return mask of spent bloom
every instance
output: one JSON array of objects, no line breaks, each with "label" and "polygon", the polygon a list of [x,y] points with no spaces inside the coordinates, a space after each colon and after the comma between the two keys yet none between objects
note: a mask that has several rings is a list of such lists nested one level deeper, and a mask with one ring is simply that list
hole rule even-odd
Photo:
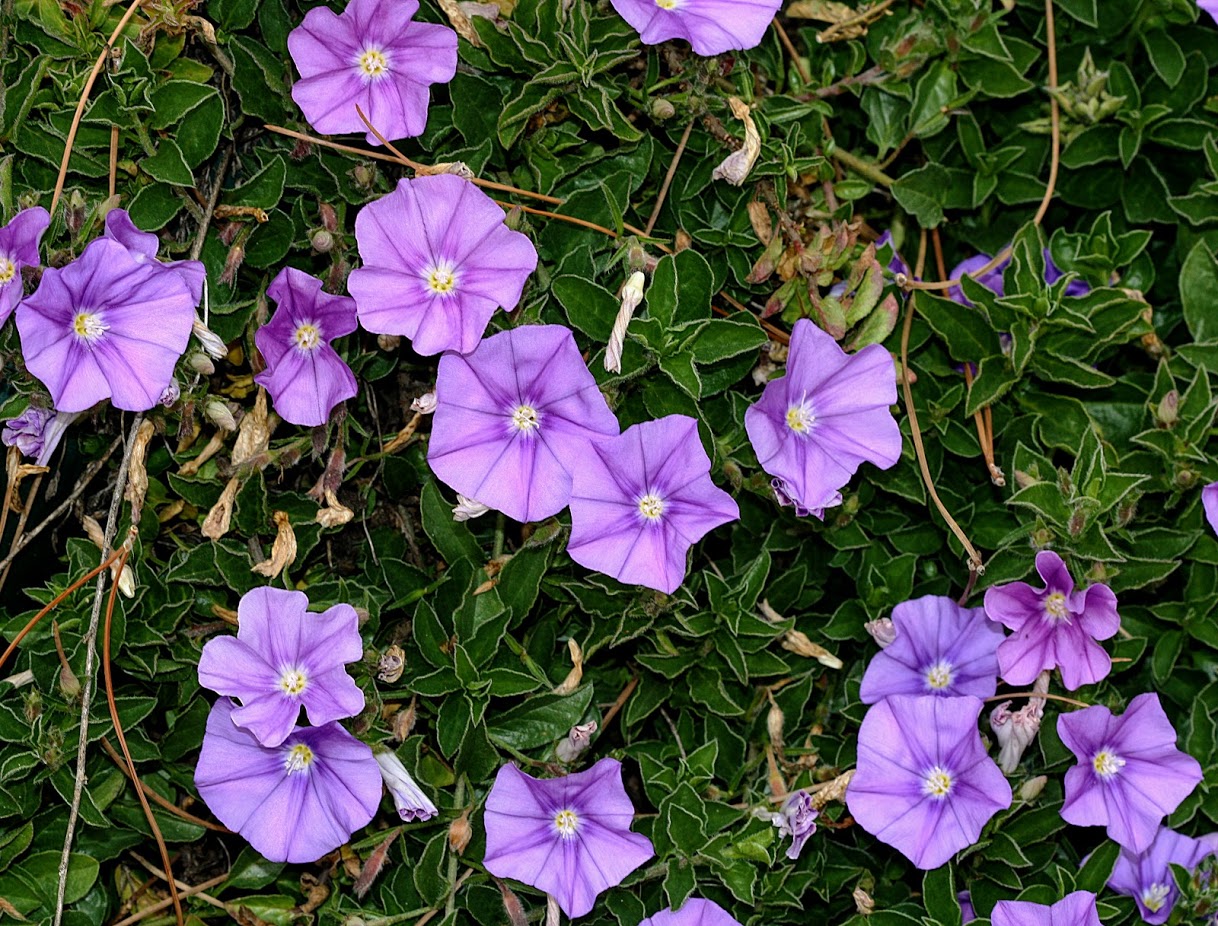
[{"label": "spent bloom", "polygon": [[1058,717],[1058,730],[1061,740],[1076,756],[1080,763],[1068,770],[1064,780],[1065,800],[1060,814],[1068,823],[1081,826],[1107,826],[1108,837],[1136,854],[1148,850],[1164,817],[1174,811],[1202,779],[1200,763],[1176,747],[1176,732],[1166,715],[1156,693],[1145,693],[1133,699],[1122,716],[1115,716],[1101,704]]},{"label": "spent bloom", "polygon": [[1179,894],[1170,866],[1174,864],[1192,871],[1206,858],[1218,851],[1212,836],[1196,840],[1165,827],[1160,827],[1148,849],[1141,853],[1134,853],[1123,847],[1107,886],[1119,893],[1133,897],[1144,921],[1156,926],[1167,922]]},{"label": "spent bloom", "polygon": [[740,926],[739,922],[720,906],[712,901],[699,898],[690,898],[676,910],[669,908],[643,920],[638,926]]},{"label": "spent bloom", "polygon": [[351,0],[340,16],[323,5],[312,8],[287,38],[288,49],[301,78],[295,82],[290,93],[311,126],[321,134],[365,132],[368,144],[380,144],[377,138],[365,125],[356,111],[357,105],[383,136],[390,140],[421,135],[426,126],[431,84],[451,81],[457,68],[457,34],[445,26],[413,21],[419,7],[417,0]]},{"label": "spent bloom", "polygon": [[[1003,701],[991,712],[989,720],[1000,748],[998,763],[1003,772],[1009,775],[1015,771],[1024,752],[1034,739],[1041,725],[1046,698],[1032,696],[1023,707],[1013,713],[1009,709],[1012,701]],[[1049,674],[1046,670],[1038,676],[1033,690],[1043,695],[1048,690]]]},{"label": "spent bloom", "polygon": [[1055,552],[1046,550],[1037,554],[1035,566],[1046,587],[1038,589],[1024,582],[1015,582],[987,589],[984,600],[985,612],[990,618],[1015,632],[998,647],[998,659],[1003,679],[1013,685],[1028,685],[1045,669],[1060,668],[1063,684],[1070,690],[1102,680],[1111,670],[1111,658],[1098,642],[1116,635],[1120,625],[1116,596],[1106,585],[1096,584],[1076,593],[1073,579],[1061,558]]},{"label": "spent bloom", "polygon": [[998,662],[996,652],[1004,636],[1001,628],[987,619],[982,608],[962,609],[953,599],[941,596],[925,596],[896,605],[891,614],[896,631],[895,639],[872,658],[862,680],[859,699],[869,704],[894,694],[949,696],[970,695],[985,699],[994,694],[997,687]]},{"label": "spent bloom", "polygon": [[470,354],[447,353],[439,360],[436,407],[427,459],[436,475],[455,491],[525,523],[550,516],[566,507],[571,494],[571,470],[589,439],[618,434],[618,424],[582,358],[570,331],[562,326],[524,326],[488,337]]},{"label": "spent bloom", "polygon": [[173,376],[174,366],[188,345],[194,317],[194,302],[188,286],[179,274],[136,261],[126,247],[102,237],[91,242],[77,259],[62,269],[47,268],[35,293],[20,303],[16,317],[27,368],[47,386],[57,411],[80,412],[109,397],[115,407],[130,411],[147,411],[156,405]]},{"label": "spent bloom", "polygon": [[537,266],[537,252],[527,236],[506,227],[504,211],[470,181],[449,174],[402,179],[394,191],[361,209],[356,219],[356,236],[363,267],[352,272],[347,284],[357,306],[360,324],[371,333],[408,336],[416,353],[430,355],[450,350],[468,354],[477,347],[493,314],[499,309],[512,309],[520,300],[525,282]]},{"label": "spent bloom", "polygon": [[710,476],[711,463],[699,437],[696,419],[682,415],[671,415],[660,419],[636,424],[617,437],[588,443],[573,471],[570,501],[572,529],[567,552],[576,562],[627,583],[643,585],[670,594],[682,583],[686,570],[686,555],[689,548],[710,530],[740,518],[736,500],[714,484]]},{"label": "spent bloom", "polygon": [[880,648],[884,649],[891,645],[896,639],[896,626],[890,618],[881,618],[864,623],[864,628]]},{"label": "spent bloom", "polygon": [[598,894],[614,886],[655,855],[651,842],[643,836],[629,831],[635,811],[623,785],[619,761],[605,757],[588,770],[554,779],[538,780],[507,764],[500,769],[486,802],[484,823],[487,846],[483,864],[496,877],[514,879],[552,895],[564,913],[573,919],[591,911]]},{"label": "spent bloom", "polygon": [[0,227],[0,327],[5,323],[23,296],[22,267],[40,267],[39,247],[42,236],[50,225],[50,214],[40,206],[20,211],[7,225]]},{"label": "spent bloom", "polygon": [[815,822],[820,812],[813,807],[811,796],[803,789],[791,794],[784,804],[781,811],[774,815],[774,825],[778,827],[780,836],[790,836],[792,840],[786,851],[787,859],[797,860],[806,842],[816,831],[817,827]]},{"label": "spent bloom", "polygon": [[865,460],[885,469],[897,463],[901,452],[901,432],[888,407],[896,401],[895,368],[891,357],[881,345],[870,345],[853,355],[847,355],[831,336],[806,319],[800,319],[793,328],[785,376],[769,381],[760,399],[744,413],[747,433],[762,468],[771,475],[780,500],[794,502],[798,516],[810,513],[822,518],[824,509],[841,504],[841,489]]},{"label": "spent bloom", "polygon": [[985,751],[977,726],[983,702],[975,697],[933,697],[894,695],[870,707],[859,731],[857,768],[847,790],[847,805],[855,820],[868,832],[902,852],[918,869],[938,868],[959,851],[975,843],[987,821],[998,811],[1010,806],[1013,795],[1005,777]]},{"label": "spent bloom", "polygon": [[768,27],[780,8],[782,0],[611,0],[613,7],[638,32],[644,44],[657,44],[674,39],[687,40],[697,55],[710,56],[733,50],[745,50],[759,45]]},{"label": "spent bloom", "polygon": [[349,334],[357,329],[355,302],[348,297],[324,294],[320,280],[294,268],[285,267],[267,289],[267,295],[278,304],[269,322],[256,330],[255,341],[268,366],[255,376],[255,381],[267,389],[280,416],[290,423],[303,426],[325,425],[337,404],[356,395],[358,390],[354,375],[330,343],[333,339]]},{"label": "spent bloom", "polygon": [[382,794],[382,780],[370,748],[333,723],[298,728],[276,747],[263,746],[250,732],[232,722],[233,705],[227,698],[219,698],[209,715],[194,780],[203,800],[221,822],[244,837],[261,855],[273,862],[309,863],[342,845],[373,818]]},{"label": "spent bloom", "polygon": [[0,440],[6,446],[16,446],[24,456],[32,458],[36,466],[45,466],[65,434],[69,425],[81,415],[77,412],[67,413],[31,406],[16,417],[4,422]]},{"label": "spent bloom", "polygon": [[995,906],[991,915],[992,926],[1102,926],[1098,913],[1095,894],[1085,891],[1076,891],[1051,906],[1025,901],[999,901]]},{"label": "spent bloom", "polygon": [[122,209],[114,209],[106,214],[104,237],[124,246],[135,261],[177,274],[188,287],[195,306],[201,301],[203,289],[206,279],[206,270],[202,262],[195,260],[185,260],[161,263],[157,259],[159,241],[155,234],[142,231],[135,225],[128,212]]},{"label": "spent bloom", "polygon": [[406,822],[412,822],[429,820],[438,814],[438,810],[432,801],[424,794],[395,753],[386,750],[374,752],[374,757],[379,767],[382,778],[394,801],[395,807],[401,819]]},{"label": "spent bloom", "polygon": [[238,636],[213,638],[204,646],[198,668],[200,684],[218,693],[239,699],[243,706],[232,711],[232,723],[249,730],[262,745],[276,747],[292,733],[303,706],[312,724],[319,725],[355,715],[364,708],[364,694],[347,672],[345,664],[362,659],[363,651],[355,608],[347,604],[338,604],[322,613],[308,612],[308,598],[303,592],[264,587],[248,591],[238,603]]}]

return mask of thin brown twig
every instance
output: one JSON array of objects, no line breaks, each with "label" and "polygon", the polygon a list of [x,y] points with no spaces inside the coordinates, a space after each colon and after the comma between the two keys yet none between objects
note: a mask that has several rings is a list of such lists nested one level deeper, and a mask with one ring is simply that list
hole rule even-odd
[{"label": "thin brown twig", "polygon": [[[137,853],[131,851],[131,856],[143,867],[162,881],[172,885],[174,890],[180,892],[188,888],[188,885],[171,878],[169,874],[163,871]],[[232,905],[209,895],[200,890],[196,890],[194,894],[197,898],[232,915],[236,914],[236,908]]]},{"label": "thin brown twig", "polygon": [[643,233],[643,237],[650,237],[657,221],[673,180],[679,164],[691,134],[694,123],[692,118],[687,124],[681,137],[658,194],[657,199]]},{"label": "thin brown twig", "polygon": [[109,152],[108,195],[112,199],[116,194],[116,188],[117,160],[120,130],[118,125],[112,125],[111,130]]},{"label": "thin brown twig", "polygon": [[14,551],[23,533],[39,490],[42,484],[45,474],[39,473],[35,478],[28,494],[23,504],[21,513],[16,526],[12,543],[10,547],[7,565],[0,571],[0,590],[4,585],[11,568],[11,562],[14,555]]},{"label": "thin brown twig", "polygon": [[896,0],[883,0],[878,5],[862,9],[853,16],[847,19],[832,23],[829,27],[819,33],[817,37],[818,42],[823,43],[831,40],[836,34],[856,25],[873,21],[878,15],[894,4]]},{"label": "thin brown twig", "polygon": [[187,822],[215,832],[224,833],[232,833],[227,827],[196,816],[181,808],[162,796],[138,778],[132,779],[131,772],[126,765],[124,759],[104,735],[100,740],[103,748],[128,779],[137,782],[139,786],[150,799],[159,806]]},{"label": "thin brown twig", "polygon": [[1046,692],[1026,691],[1000,694],[981,699],[986,703],[1025,697],[1032,698],[1044,698],[1070,704],[1080,708],[1087,708],[1094,705],[1071,698]]},{"label": "thin brown twig", "polygon": [[601,727],[602,733],[610,724],[638,685],[640,680],[638,676],[634,676],[627,684],[616,700],[602,718]]},{"label": "thin brown twig", "polygon": [[215,184],[206,204],[206,208],[190,252],[190,260],[198,260],[205,243],[206,236],[223,188],[224,180],[234,153],[235,145],[230,145],[226,149],[215,177]]},{"label": "thin brown twig", "polygon": [[[130,926],[158,913],[172,905],[172,899],[167,898],[137,912],[111,925],[112,926]],[[198,895],[224,883],[228,879],[230,872],[225,873],[196,885],[183,888],[179,890],[179,897]]]}]

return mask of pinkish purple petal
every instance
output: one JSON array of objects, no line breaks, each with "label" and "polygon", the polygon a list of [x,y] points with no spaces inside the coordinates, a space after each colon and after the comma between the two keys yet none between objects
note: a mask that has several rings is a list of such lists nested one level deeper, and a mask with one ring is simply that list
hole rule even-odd
[{"label": "pinkish purple petal", "polygon": [[1024,901],[998,901],[991,915],[992,926],[1102,926],[1099,918],[1095,894],[1085,891],[1079,891],[1068,895],[1051,906]]},{"label": "pinkish purple petal", "polygon": [[689,41],[697,55],[710,56],[733,50],[750,49],[760,44],[767,28],[781,6],[781,0],[678,0],[668,9],[661,8],[654,0],[611,0],[613,6],[622,17],[637,30],[645,44],[655,44],[674,39]]}]

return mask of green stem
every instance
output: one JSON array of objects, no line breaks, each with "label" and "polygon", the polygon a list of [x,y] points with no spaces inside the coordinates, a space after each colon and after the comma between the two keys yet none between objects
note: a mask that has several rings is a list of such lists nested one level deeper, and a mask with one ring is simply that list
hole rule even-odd
[{"label": "green stem", "polygon": [[[450,847],[450,852],[448,862],[447,879],[450,886],[445,906],[445,918],[451,916],[455,909],[456,884],[459,870],[460,862],[457,852]],[[454,804],[459,807],[464,803],[465,783],[465,778],[463,774],[457,780],[454,798]],[[500,523],[502,524],[502,515],[500,515]]]},{"label": "green stem", "polygon": [[365,926],[392,926],[397,923],[412,919],[416,919],[425,914],[431,912],[431,908],[425,907],[399,914],[364,921]]},{"label": "green stem", "polygon": [[845,149],[835,148],[831,156],[851,170],[874,182],[890,188],[895,184],[895,180],[871,162],[864,161]]},{"label": "green stem", "polygon": [[492,559],[496,560],[502,555],[504,546],[505,534],[505,515],[500,511],[497,515],[492,554]]}]

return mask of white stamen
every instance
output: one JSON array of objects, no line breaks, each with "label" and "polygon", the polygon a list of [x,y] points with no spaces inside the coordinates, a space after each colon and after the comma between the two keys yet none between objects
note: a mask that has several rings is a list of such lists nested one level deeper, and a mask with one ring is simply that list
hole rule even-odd
[{"label": "white stamen", "polygon": [[1142,892],[1141,898],[1142,904],[1154,914],[1163,908],[1171,891],[1171,887],[1163,883],[1155,883]]},{"label": "white stamen", "polygon": [[90,345],[101,339],[110,328],[103,323],[102,312],[82,311],[75,315],[72,326],[74,334],[82,341]]},{"label": "white stamen", "polygon": [[575,835],[579,822],[578,816],[571,809],[563,809],[558,812],[554,819],[554,824],[556,829],[563,838],[569,838]]},{"label": "white stamen", "polygon": [[952,665],[943,659],[926,668],[926,682],[930,689],[938,691],[947,688],[952,682],[954,675]]},{"label": "white stamen", "polygon": [[444,298],[449,298],[455,295],[455,290],[457,283],[457,275],[455,267],[449,261],[441,259],[423,270],[422,274],[427,288],[434,294]]},{"label": "white stamen", "polygon": [[1103,779],[1110,779],[1117,775],[1127,763],[1112,750],[1106,747],[1095,754],[1092,761],[1095,772]]},{"label": "white stamen", "polygon": [[289,775],[307,770],[314,760],[314,753],[307,745],[299,744],[288,749],[284,764],[285,770]]},{"label": "white stamen", "polygon": [[359,55],[356,62],[358,68],[363,75],[371,80],[375,80],[385,76],[388,72],[389,68],[388,58],[382,50],[375,48],[367,48]]},{"label": "white stamen", "polygon": [[953,777],[948,771],[939,766],[935,766],[925,774],[922,787],[923,793],[937,799],[941,799],[949,795],[953,787]]},{"label": "white stamen", "polygon": [[653,522],[658,522],[661,518],[665,509],[665,504],[663,500],[655,491],[646,494],[639,498],[638,503],[638,509],[642,517],[647,520]]},{"label": "white stamen", "polygon": [[790,405],[786,413],[786,424],[790,430],[801,436],[807,436],[815,425],[816,417],[811,404],[805,394],[799,402]]},{"label": "white stamen", "polygon": [[278,685],[285,694],[295,697],[303,693],[308,686],[308,677],[302,669],[295,667],[288,667],[283,670]]},{"label": "white stamen", "polygon": [[14,262],[5,256],[0,256],[0,286],[8,283],[16,276],[16,267]]},{"label": "white stamen", "polygon": [[293,334],[293,340],[297,348],[304,352],[312,351],[320,346],[322,342],[322,337],[320,329],[316,324],[306,322],[298,326]]},{"label": "white stamen", "polygon": [[520,404],[511,411],[511,426],[515,431],[527,436],[538,430],[540,417],[538,411],[532,406],[525,404]]},{"label": "white stamen", "polygon": [[1065,595],[1059,592],[1055,592],[1050,594],[1045,598],[1043,606],[1046,617],[1051,621],[1059,621],[1063,620],[1069,623],[1069,613]]}]

